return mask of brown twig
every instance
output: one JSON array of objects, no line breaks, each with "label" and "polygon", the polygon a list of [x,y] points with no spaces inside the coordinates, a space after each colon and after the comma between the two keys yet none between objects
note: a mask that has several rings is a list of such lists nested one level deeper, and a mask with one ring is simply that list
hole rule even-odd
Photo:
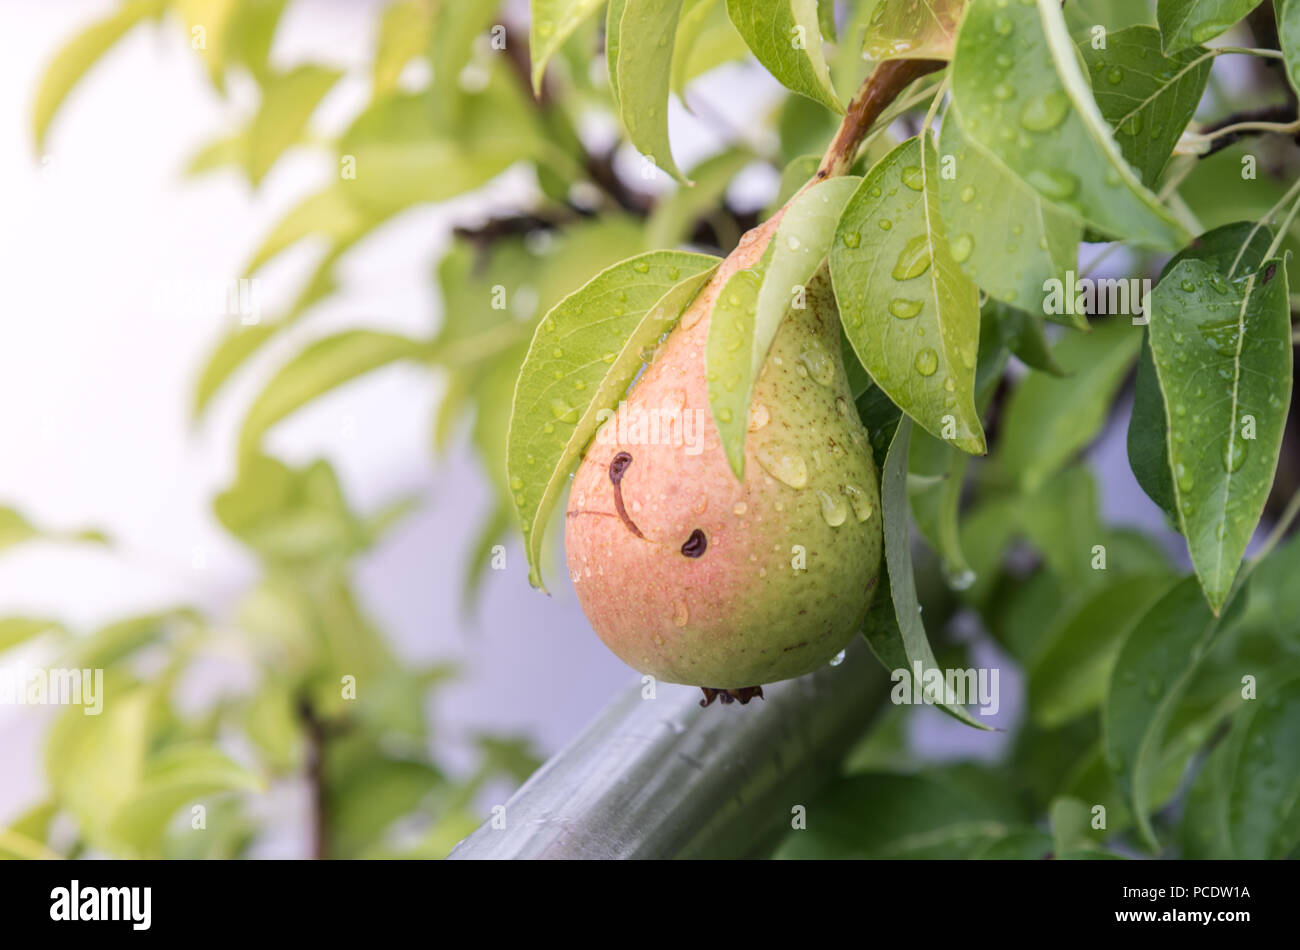
[{"label": "brown twig", "polygon": [[327,723],[319,717],[309,699],[302,697],[298,704],[298,715],[306,733],[305,771],[311,797],[312,818],[311,841],[311,856],[313,860],[324,860],[328,858],[328,797],[324,769],[325,747],[331,731]]},{"label": "brown twig", "polygon": [[824,156],[814,180],[846,174],[855,160],[858,148],[871,126],[880,115],[901,93],[914,80],[944,67],[947,63],[937,60],[887,60],[877,65],[868,76],[851,101],[839,128]]},{"label": "brown twig", "polygon": [[[1293,103],[1237,112],[1211,123],[1199,131],[1201,135],[1207,135],[1240,123],[1249,122],[1266,122],[1291,123],[1297,119],[1297,108]],[[1245,129],[1228,133],[1213,140],[1208,150],[1197,157],[1203,159],[1214,154],[1247,136],[1264,134],[1267,129]],[[1296,135],[1294,140],[1300,145],[1300,135]]]}]

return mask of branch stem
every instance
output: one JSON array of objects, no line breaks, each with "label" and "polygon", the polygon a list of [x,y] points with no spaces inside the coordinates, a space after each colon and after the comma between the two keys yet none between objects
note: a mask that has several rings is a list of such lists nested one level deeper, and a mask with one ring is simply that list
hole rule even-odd
[{"label": "branch stem", "polygon": [[937,60],[888,60],[877,65],[868,76],[851,101],[839,128],[824,156],[816,176],[819,181],[831,177],[846,174],[855,160],[859,146],[878,117],[903,91],[909,84],[920,77],[943,68],[947,63]]}]

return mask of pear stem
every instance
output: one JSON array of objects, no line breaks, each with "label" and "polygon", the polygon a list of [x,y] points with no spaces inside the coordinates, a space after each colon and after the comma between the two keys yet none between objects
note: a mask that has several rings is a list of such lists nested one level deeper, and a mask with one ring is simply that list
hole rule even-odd
[{"label": "pear stem", "polygon": [[946,61],[926,59],[900,59],[881,62],[868,75],[851,101],[839,128],[824,156],[814,180],[818,181],[847,173],[855,160],[858,148],[871,126],[880,115],[914,80],[947,66]]}]

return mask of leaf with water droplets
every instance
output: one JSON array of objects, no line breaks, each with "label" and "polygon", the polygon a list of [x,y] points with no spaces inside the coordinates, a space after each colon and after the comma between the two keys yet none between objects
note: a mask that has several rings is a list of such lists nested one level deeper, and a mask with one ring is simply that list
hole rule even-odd
[{"label": "leaf with water droplets", "polygon": [[[991,297],[1024,308],[1038,310],[1045,282],[1051,278],[1064,279],[1066,270],[1075,268],[1082,227],[1077,220],[1045,200],[1041,194],[1008,168],[1000,159],[961,130],[962,116],[957,108],[948,109],[939,135],[939,153],[955,157],[955,177],[938,180],[940,208],[958,262],[966,273]],[[1078,326],[1087,323],[1081,315],[1071,317]]]},{"label": "leaf with water droplets", "polygon": [[1281,258],[1264,261],[1257,270],[1237,270],[1225,275],[1204,259],[1186,258],[1173,265],[1151,294],[1150,341],[1157,377],[1164,400],[1176,514],[1210,607],[1217,612],[1224,602],[1267,499],[1277,465],[1292,383],[1292,347],[1286,264]]},{"label": "leaf with water droplets", "polygon": [[[888,671],[905,670],[912,674],[918,662],[924,672],[939,668],[927,636],[920,612],[911,555],[909,504],[907,485],[912,420],[904,415],[895,431],[881,473],[881,495],[886,564],[887,571],[880,574],[881,590],[877,591],[864,626],[864,635],[876,656]],[[971,716],[963,707],[954,703],[936,702],[939,707],[961,721],[980,729],[991,729]]]},{"label": "leaf with water droplets", "polygon": [[1167,729],[1201,659],[1229,618],[1216,618],[1208,609],[1194,577],[1187,577],[1166,593],[1139,620],[1124,641],[1112,669],[1101,716],[1107,764],[1131,802],[1142,836],[1153,849],[1157,845],[1149,816],[1152,797],[1165,756]]},{"label": "leaf with water droplets", "polygon": [[1069,374],[1061,379],[1037,372],[1023,379],[1007,402],[1001,438],[996,450],[995,461],[1002,475],[1032,492],[1093,439],[1104,423],[1113,398],[1139,351],[1141,332],[1122,319],[1111,319],[1094,325],[1091,334],[1069,332],[1055,348],[1055,358]]},{"label": "leaf with water droplets", "polygon": [[622,5],[619,11],[611,4],[609,26],[617,13],[617,39],[610,62],[612,80],[621,119],[633,146],[682,183],[690,184],[673,161],[668,134],[668,105],[673,45],[669,40],[675,34],[683,0],[617,0]]},{"label": "leaf with water droplets", "polygon": [[1260,0],[1159,0],[1157,7],[1157,19],[1163,39],[1163,46],[1166,54],[1174,54],[1196,44],[1204,43],[1227,31],[1259,5]]},{"label": "leaf with water droplets", "polygon": [[748,425],[753,386],[757,376],[752,370],[752,356],[755,327],[755,316],[765,269],[772,258],[774,245],[770,244],[755,267],[736,271],[727,281],[715,302],[708,333],[705,360],[710,408],[724,452],[737,479],[743,479],[745,465],[744,446]]},{"label": "leaf with water droplets", "polygon": [[612,410],[642,365],[641,351],[667,333],[716,268],[717,258],[685,252],[655,251],[612,265],[561,301],[541,320],[519,373],[508,434],[507,469],[523,531],[532,584],[544,590],[539,565],[544,529],[566,480],[567,472],[603,420],[601,411]]},{"label": "leaf with water droplets", "polygon": [[823,51],[823,37],[819,23],[816,0],[727,0],[727,12],[736,28],[758,60],[776,79],[789,89],[822,104],[838,113],[845,112],[835,93]]},{"label": "leaf with water droplets", "polygon": [[751,378],[757,378],[780,324],[793,305],[800,303],[807,285],[825,260],[832,244],[840,214],[861,180],[853,175],[829,179],[814,185],[806,191],[786,209],[770,245],[771,258],[765,270],[754,319]]},{"label": "leaf with water droplets", "polygon": [[963,132],[987,149],[1048,200],[1104,232],[1155,247],[1173,247],[1185,237],[1183,229],[1139,179],[1121,153],[1080,66],[1057,0],[1037,0],[1036,7],[1024,4],[999,5],[993,0],[973,0],[962,26],[952,64],[952,98],[960,113]]},{"label": "leaf with water droplets", "polygon": [[863,56],[875,61],[894,59],[950,59],[958,28],[968,0],[893,0],[876,5],[864,36]]},{"label": "leaf with water droplets", "polygon": [[[1144,335],[1143,351],[1139,359],[1134,401],[1127,437],[1127,450],[1131,469],[1144,492],[1176,522],[1176,506],[1168,449],[1168,428],[1164,399],[1151,355],[1149,339]],[[1272,239],[1270,229],[1250,222],[1240,222],[1219,227],[1200,236],[1168,262],[1162,272],[1161,278],[1183,260],[1193,259],[1207,261],[1218,273],[1225,274],[1235,267],[1239,273],[1257,270]]]},{"label": "leaf with water droplets", "polygon": [[1300,678],[1293,678],[1279,686],[1273,685],[1245,710],[1237,753],[1227,788],[1228,837],[1235,857],[1241,859],[1282,859],[1288,857],[1300,843]]},{"label": "leaf with water droplets", "polygon": [[1136,26],[1109,34],[1105,49],[1095,49],[1090,42],[1078,46],[1092,79],[1094,96],[1103,116],[1111,126],[1123,156],[1137,169],[1144,185],[1154,187],[1177,142],[1191,120],[1205,88],[1213,60],[1199,45],[1167,57],[1161,53],[1161,32],[1149,26]]},{"label": "leaf with water droplets", "polygon": [[531,77],[534,93],[540,92],[543,77],[549,60],[584,20],[599,9],[604,0],[530,0],[530,16],[529,47],[532,65]]},{"label": "leaf with water droplets", "polygon": [[[979,337],[978,291],[953,258],[938,207],[938,156],[932,142],[913,138],[896,147],[869,171],[844,209],[829,256],[830,270],[847,338],[875,382],[895,403],[931,433],[974,455],[985,452],[985,439],[973,398]],[[918,191],[906,183],[908,177],[922,186]],[[888,230],[878,226],[881,220],[893,222]],[[898,300],[908,304],[900,312]]]}]

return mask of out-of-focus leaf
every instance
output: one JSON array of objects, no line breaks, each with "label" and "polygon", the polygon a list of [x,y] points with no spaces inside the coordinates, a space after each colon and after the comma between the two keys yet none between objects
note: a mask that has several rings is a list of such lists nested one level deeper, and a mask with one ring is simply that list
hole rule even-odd
[{"label": "out-of-focus leaf", "polygon": [[1117,318],[1094,324],[1091,334],[1071,333],[1061,340],[1054,351],[1057,362],[1071,375],[1059,379],[1038,372],[1023,378],[1006,405],[1001,439],[994,460],[1002,476],[1032,492],[1094,438],[1103,426],[1110,403],[1137,355],[1141,344],[1141,331]]},{"label": "out-of-focus leaf", "polygon": [[982,313],[982,319],[993,319],[996,323],[998,335],[1012,353],[1029,367],[1059,377],[1067,374],[1056,362],[1045,334],[1043,322],[1033,314],[992,300]]},{"label": "out-of-focus leaf", "polygon": [[1247,859],[1279,859],[1288,857],[1300,843],[1300,679],[1293,679],[1259,696],[1247,714],[1227,790],[1227,829],[1234,856]]},{"label": "out-of-focus leaf", "polygon": [[534,92],[540,93],[543,77],[549,60],[586,18],[594,14],[605,0],[530,0],[530,20],[529,43],[532,64],[531,79]]},{"label": "out-of-focus leaf", "polygon": [[74,642],[65,664],[71,667],[85,669],[107,668],[144,647],[162,640],[174,626],[198,623],[201,619],[199,614],[191,608],[176,608],[122,619],[103,626],[87,637]]},{"label": "out-of-focus leaf", "polygon": [[728,187],[739,172],[755,159],[748,149],[730,148],[700,163],[691,169],[691,176],[695,183],[694,187],[682,187],[657,203],[646,226],[646,247],[651,248],[670,248],[688,240],[697,220],[718,208]]},{"label": "out-of-focus leaf", "polygon": [[836,782],[808,808],[808,829],[791,833],[776,855],[781,858],[957,858],[971,856],[1025,823],[1018,809],[1003,798],[983,794],[979,788],[962,784],[966,776],[960,773],[903,775],[884,773],[858,774]]},{"label": "out-of-focus leaf", "polygon": [[49,125],[68,94],[94,64],[129,31],[145,19],[160,16],[168,5],[168,0],[127,0],[110,15],[86,28],[63,46],[45,69],[36,92],[32,116],[34,142],[38,152],[44,149]]},{"label": "out-of-focus leaf", "polygon": [[1274,7],[1280,45],[1286,65],[1288,75],[1293,89],[1300,93],[1300,2],[1296,0],[1278,0]]},{"label": "out-of-focus leaf", "polygon": [[42,618],[19,616],[0,617],[0,652],[10,649],[43,634],[53,631],[61,631],[65,629],[59,621]]},{"label": "out-of-focus leaf", "polygon": [[314,342],[281,369],[262,390],[246,414],[240,434],[240,452],[246,454],[258,452],[264,434],[274,424],[321,395],[376,369],[401,360],[422,358],[428,351],[428,344],[401,335],[368,330],[350,330]]},{"label": "out-of-focus leaf", "polygon": [[431,0],[397,0],[385,8],[379,22],[378,36],[373,69],[373,97],[379,98],[395,90],[404,66],[427,49],[430,40],[437,7]]},{"label": "out-of-focus leaf", "polygon": [[258,791],[263,788],[260,779],[213,747],[203,744],[183,744],[169,747],[150,757],[140,778],[139,786],[113,817],[109,831],[113,838],[128,845],[136,855],[155,856],[160,853],[163,836],[172,817],[181,806],[215,794],[239,790]]},{"label": "out-of-focus leaf", "polygon": [[686,85],[696,77],[723,63],[742,58],[748,54],[748,48],[727,15],[725,4],[720,0],[690,0],[684,5],[676,36],[672,65],[671,90],[683,97]]},{"label": "out-of-focus leaf", "polygon": [[269,79],[263,86],[263,100],[247,131],[245,169],[251,182],[258,185],[286,148],[300,137],[316,107],[342,75],[341,71],[316,64],[303,64]]}]

